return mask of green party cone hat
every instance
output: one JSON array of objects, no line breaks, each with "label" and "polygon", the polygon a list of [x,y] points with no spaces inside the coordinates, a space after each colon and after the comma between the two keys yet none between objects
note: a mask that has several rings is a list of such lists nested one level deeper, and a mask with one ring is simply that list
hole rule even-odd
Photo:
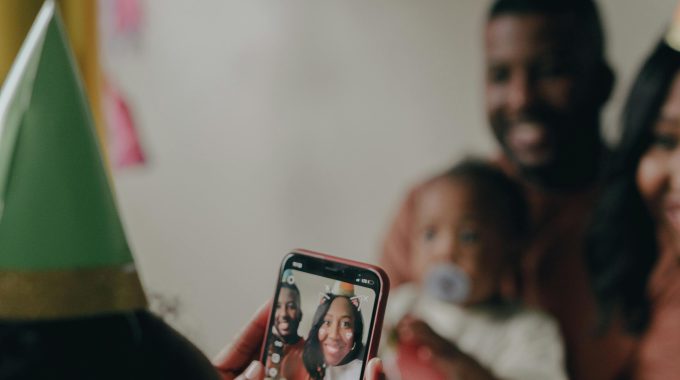
[{"label": "green party cone hat", "polygon": [[47,0],[41,9],[0,91],[0,319],[46,319],[79,317],[140,309],[146,307],[146,301],[117,210],[96,136],[93,120],[55,3]]}]

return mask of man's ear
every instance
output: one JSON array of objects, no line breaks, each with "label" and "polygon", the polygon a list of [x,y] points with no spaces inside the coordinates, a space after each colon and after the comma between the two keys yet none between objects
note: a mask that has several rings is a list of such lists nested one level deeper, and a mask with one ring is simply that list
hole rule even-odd
[{"label": "man's ear", "polygon": [[610,98],[615,84],[615,74],[606,62],[601,62],[594,67],[586,68],[582,68],[581,74],[576,74],[581,77],[577,81],[580,88],[575,94],[580,96],[575,101],[587,110],[601,110]]}]

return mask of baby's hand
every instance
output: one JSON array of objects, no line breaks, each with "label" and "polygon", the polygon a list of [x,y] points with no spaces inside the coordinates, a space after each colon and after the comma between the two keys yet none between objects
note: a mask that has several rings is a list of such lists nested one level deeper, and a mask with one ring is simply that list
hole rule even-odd
[{"label": "baby's hand", "polygon": [[481,380],[494,379],[493,375],[479,364],[475,359],[460,351],[456,344],[442,337],[435,332],[422,320],[407,316],[397,325],[397,331],[399,342],[399,366],[403,379],[415,379],[419,378],[436,379],[468,379]]},{"label": "baby's hand", "polygon": [[418,355],[420,359],[426,360],[436,356],[443,359],[447,358],[454,359],[460,352],[455,343],[449,341],[439,335],[435,332],[423,321],[410,316],[405,316],[400,322],[397,327],[397,335],[400,345],[414,346],[419,347],[418,351]]},{"label": "baby's hand", "polygon": [[438,335],[422,320],[407,316],[402,319],[397,326],[396,333],[398,342],[397,355],[397,363],[402,379],[432,379],[437,380],[456,379],[455,370],[455,359],[460,351],[455,344]]}]

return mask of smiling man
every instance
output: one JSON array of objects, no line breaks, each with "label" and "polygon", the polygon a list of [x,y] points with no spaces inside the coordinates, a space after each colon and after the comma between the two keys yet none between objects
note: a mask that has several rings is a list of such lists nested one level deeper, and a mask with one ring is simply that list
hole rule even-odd
[{"label": "smiling man", "polygon": [[287,281],[293,275],[289,273],[284,276],[284,280],[281,284],[274,308],[275,308],[274,321],[272,329],[273,334],[267,346],[266,377],[272,379],[281,379],[294,380],[307,378],[307,374],[302,361],[302,353],[305,343],[305,339],[298,335],[298,329],[302,316],[300,296],[299,290],[295,284]]},{"label": "smiling man", "polygon": [[[605,57],[604,36],[597,9],[592,0],[495,0],[490,8],[483,35],[486,71],[484,87],[487,119],[501,152],[492,160],[522,186],[530,208],[532,230],[528,248],[519,264],[520,284],[508,281],[505,292],[518,296],[527,304],[545,310],[558,319],[566,345],[569,371],[573,379],[612,379],[623,369],[634,344],[615,328],[601,335],[594,334],[597,318],[595,304],[583,258],[585,233],[599,192],[597,180],[606,152],[600,129],[600,113],[611,92],[614,78]],[[416,187],[407,197],[389,231],[380,260],[395,286],[413,280],[413,265],[414,203],[422,187]]]},{"label": "smiling man", "polygon": [[302,317],[302,312],[300,308],[300,294],[297,286],[284,283],[281,287],[275,307],[275,314],[274,333],[283,340],[286,344],[295,344],[303,338],[298,335],[298,327]]},{"label": "smiling man", "polygon": [[597,176],[604,148],[600,132],[600,110],[610,94],[613,82],[613,76],[605,59],[603,34],[594,5],[589,1],[544,1],[497,1],[492,8],[485,30],[486,71],[486,110],[493,133],[503,150],[504,155],[519,172],[518,177],[546,192],[565,192],[581,190],[590,187]]}]

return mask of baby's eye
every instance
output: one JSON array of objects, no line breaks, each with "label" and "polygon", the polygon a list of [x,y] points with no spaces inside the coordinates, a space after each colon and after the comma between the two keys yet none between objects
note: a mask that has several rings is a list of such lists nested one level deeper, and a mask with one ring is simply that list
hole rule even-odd
[{"label": "baby's eye", "polygon": [[465,229],[467,230],[462,230],[459,234],[459,238],[462,243],[475,243],[479,241],[479,235],[477,231],[475,230],[469,229]]},{"label": "baby's eye", "polygon": [[424,240],[427,241],[433,241],[436,236],[436,229],[432,227],[428,227],[424,232]]}]

